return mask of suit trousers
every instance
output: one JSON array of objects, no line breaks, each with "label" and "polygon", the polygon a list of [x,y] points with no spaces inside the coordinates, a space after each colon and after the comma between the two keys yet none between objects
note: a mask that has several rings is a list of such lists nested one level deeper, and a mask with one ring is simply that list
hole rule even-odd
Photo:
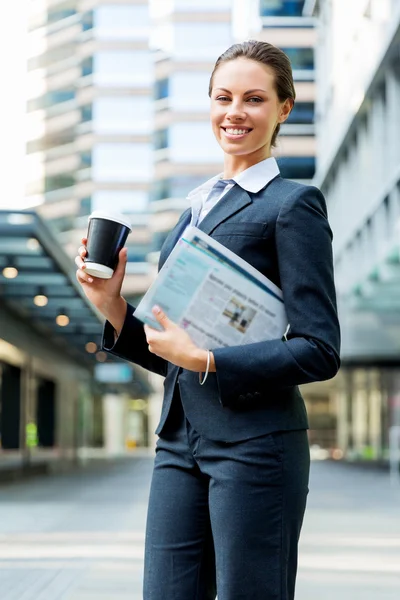
[{"label": "suit trousers", "polygon": [[218,600],[293,600],[297,567],[298,542],[308,494],[309,466],[309,448],[306,430],[276,432],[247,440],[233,443],[219,442],[206,439],[195,431],[186,418],[177,392],[174,397],[172,409],[157,443],[148,510],[145,551],[144,600],[214,600],[218,593]]}]

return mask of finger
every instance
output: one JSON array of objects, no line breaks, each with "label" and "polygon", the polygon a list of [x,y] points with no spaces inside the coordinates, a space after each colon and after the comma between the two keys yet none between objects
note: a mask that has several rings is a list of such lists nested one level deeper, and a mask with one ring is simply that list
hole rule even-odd
[{"label": "finger", "polygon": [[125,247],[120,250],[118,259],[118,263],[114,273],[114,275],[123,277],[125,273],[126,266],[127,260],[127,248]]},{"label": "finger", "polygon": [[86,246],[87,244],[87,238],[81,238],[81,242],[83,246]]},{"label": "finger", "polygon": [[86,264],[82,259],[80,256],[76,256],[74,260],[74,261],[76,265],[79,269],[86,269]]},{"label": "finger", "polygon": [[81,269],[78,269],[76,273],[76,276],[78,280],[81,284],[86,283],[91,283],[93,282],[93,278],[86,273]]},{"label": "finger", "polygon": [[146,324],[144,326],[145,336],[146,334],[146,340],[148,344],[153,343],[155,338],[154,334],[160,333],[159,332],[150,326]]},{"label": "finger", "polygon": [[79,251],[78,249],[78,254],[82,257],[86,256],[87,255],[87,251],[85,246],[80,246]]},{"label": "finger", "polygon": [[156,305],[152,308],[152,312],[156,319],[163,327],[165,329],[174,325],[167,316],[161,309],[158,305]]}]

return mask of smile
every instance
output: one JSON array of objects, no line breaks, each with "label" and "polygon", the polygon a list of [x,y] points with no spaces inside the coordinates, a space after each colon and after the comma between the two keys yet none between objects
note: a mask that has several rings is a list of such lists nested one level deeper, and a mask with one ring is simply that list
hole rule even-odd
[{"label": "smile", "polygon": [[227,138],[234,139],[232,138],[238,139],[242,138],[248,134],[253,130],[249,128],[232,128],[234,127],[227,128],[221,127],[225,134]]}]

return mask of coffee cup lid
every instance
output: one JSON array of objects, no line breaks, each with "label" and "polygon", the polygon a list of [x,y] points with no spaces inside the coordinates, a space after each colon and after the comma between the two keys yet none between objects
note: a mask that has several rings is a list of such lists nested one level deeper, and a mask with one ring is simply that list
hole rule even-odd
[{"label": "coffee cup lid", "polygon": [[130,222],[122,215],[118,213],[101,210],[94,211],[89,217],[89,220],[95,218],[99,218],[114,221],[126,226],[132,231],[132,227]]}]

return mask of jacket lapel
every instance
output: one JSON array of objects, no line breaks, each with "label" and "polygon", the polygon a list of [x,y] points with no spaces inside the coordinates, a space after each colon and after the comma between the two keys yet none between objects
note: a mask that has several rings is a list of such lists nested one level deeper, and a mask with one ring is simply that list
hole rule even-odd
[{"label": "jacket lapel", "polygon": [[236,185],[223,196],[198,225],[198,228],[208,235],[211,235],[214,229],[221,223],[225,221],[237,212],[253,202],[249,194],[242,188],[238,185]]},{"label": "jacket lapel", "polygon": [[184,211],[181,215],[175,227],[171,230],[166,239],[163,245],[161,250],[160,255],[158,266],[159,271],[175,246],[180,237],[187,226],[190,222],[191,214],[191,209],[189,208]]},{"label": "jacket lapel", "polygon": [[[238,185],[236,185],[224,195],[210,211],[200,223],[197,227],[210,236],[214,229],[221,223],[225,221],[237,212],[246,206],[252,203],[250,195],[242,188]],[[158,270],[162,267],[185,228],[190,222],[191,209],[190,208],[183,212],[178,222],[167,238],[161,250]]]}]

